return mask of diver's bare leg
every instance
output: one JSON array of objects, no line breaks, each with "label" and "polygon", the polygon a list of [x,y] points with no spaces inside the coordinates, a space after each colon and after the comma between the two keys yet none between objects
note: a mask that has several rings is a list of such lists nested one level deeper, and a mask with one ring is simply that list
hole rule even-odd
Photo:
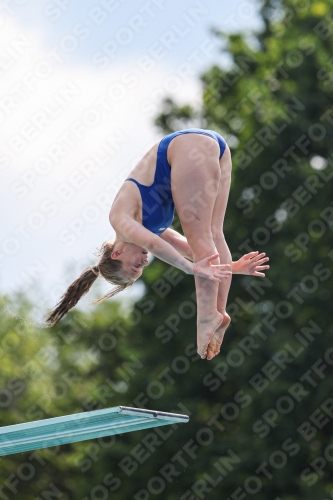
[{"label": "diver's bare leg", "polygon": [[[196,262],[217,252],[211,231],[212,221],[212,215],[220,182],[221,171],[219,161],[219,146],[215,140],[207,136],[195,134],[186,134],[175,138],[169,145],[168,158],[171,165],[171,178],[173,197],[178,215],[185,235],[193,253],[193,261]],[[207,347],[213,335],[223,320],[223,315],[217,311],[217,302],[219,283],[203,278],[195,276],[197,300],[197,333],[198,353],[205,358]],[[217,258],[216,263],[220,263]]]}]

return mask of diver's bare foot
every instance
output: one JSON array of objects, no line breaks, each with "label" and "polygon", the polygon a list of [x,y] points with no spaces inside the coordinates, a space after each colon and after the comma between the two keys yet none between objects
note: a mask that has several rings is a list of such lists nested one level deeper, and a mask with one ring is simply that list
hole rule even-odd
[{"label": "diver's bare foot", "polygon": [[201,358],[206,359],[208,346],[211,341],[212,337],[220,326],[223,321],[224,316],[216,310],[210,315],[204,318],[200,318],[198,321],[197,343],[198,347],[197,351]]},{"label": "diver's bare foot", "polygon": [[216,330],[212,337],[210,342],[208,346],[207,355],[207,359],[210,360],[218,354],[219,354],[221,345],[222,344],[225,332],[229,325],[231,321],[231,319],[229,315],[225,312],[223,314],[223,320],[219,327]]}]

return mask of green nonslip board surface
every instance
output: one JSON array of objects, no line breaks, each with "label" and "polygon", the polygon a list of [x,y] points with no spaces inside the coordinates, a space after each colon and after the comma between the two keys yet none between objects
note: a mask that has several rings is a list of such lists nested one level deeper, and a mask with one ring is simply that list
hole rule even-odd
[{"label": "green nonslip board surface", "polygon": [[127,407],[123,406],[74,414],[2,427],[0,427],[0,456],[55,446],[117,434],[177,423],[186,423],[190,419],[186,415]]}]

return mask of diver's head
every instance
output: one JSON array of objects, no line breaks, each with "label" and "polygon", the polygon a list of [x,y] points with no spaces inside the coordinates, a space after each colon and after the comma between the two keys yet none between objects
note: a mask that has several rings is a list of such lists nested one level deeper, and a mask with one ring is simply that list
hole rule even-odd
[{"label": "diver's head", "polygon": [[148,266],[148,253],[145,249],[134,244],[125,242],[117,238],[115,242],[105,241],[98,252],[99,258],[98,263],[84,270],[81,274],[69,287],[63,295],[55,308],[50,313],[46,319],[53,327],[71,308],[75,306],[81,297],[88,292],[92,285],[96,280],[98,276],[101,276],[110,283],[117,286],[108,293],[102,297],[94,301],[93,304],[99,303],[113,296],[131,286],[142,274],[143,267]]}]

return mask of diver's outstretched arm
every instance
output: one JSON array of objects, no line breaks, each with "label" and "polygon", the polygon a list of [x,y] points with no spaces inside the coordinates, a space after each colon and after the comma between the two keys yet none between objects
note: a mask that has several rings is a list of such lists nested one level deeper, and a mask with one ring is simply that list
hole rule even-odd
[{"label": "diver's outstretched arm", "polygon": [[219,282],[231,275],[231,269],[229,265],[211,264],[218,256],[217,252],[212,252],[212,254],[202,258],[194,263],[190,262],[179,253],[173,246],[142,226],[143,225],[126,215],[122,215],[115,220],[110,218],[111,224],[123,241],[135,244],[145,249],[161,260],[187,273],[217,282]]},{"label": "diver's outstretched arm", "polygon": [[[265,275],[262,271],[269,269],[270,265],[263,265],[264,263],[269,261],[269,257],[266,257],[267,254],[256,251],[244,255],[237,261],[232,262],[232,274],[238,274],[251,275],[265,277]],[[187,241],[186,237],[173,229],[169,228],[162,233],[161,238],[175,248],[181,255],[190,260],[193,261],[193,252]]]}]

